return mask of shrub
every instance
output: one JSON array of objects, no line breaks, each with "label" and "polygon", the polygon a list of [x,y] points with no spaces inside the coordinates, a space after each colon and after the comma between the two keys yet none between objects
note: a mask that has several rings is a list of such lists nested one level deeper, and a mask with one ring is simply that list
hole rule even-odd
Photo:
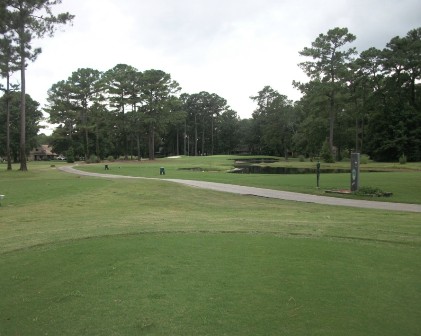
[{"label": "shrub", "polygon": [[113,156],[111,155],[107,157],[107,160],[110,162],[114,162],[115,160]]},{"label": "shrub", "polygon": [[326,163],[333,163],[335,162],[331,151],[330,150],[329,145],[327,141],[326,140],[323,144],[320,154],[321,159]]},{"label": "shrub", "polygon": [[389,192],[385,192],[380,189],[376,187],[372,187],[368,186],[366,187],[362,187],[355,193],[358,195],[365,196],[380,197],[384,196],[388,197],[392,195],[393,194]]},{"label": "shrub", "polygon": [[305,162],[305,157],[303,155],[299,155],[298,159],[299,157],[299,162]]},{"label": "shrub", "polygon": [[368,155],[364,154],[360,155],[360,164],[368,164],[369,160],[370,159]]},{"label": "shrub", "polygon": [[399,163],[402,164],[406,164],[407,160],[407,158],[405,154],[402,154],[399,158]]},{"label": "shrub", "polygon": [[87,161],[86,159],[86,163],[99,163],[100,161],[98,157],[96,155],[92,154],[91,154],[89,158],[88,159]]},{"label": "shrub", "polygon": [[68,149],[65,154],[66,156],[66,162],[69,163],[73,163],[75,162],[74,151],[72,147]]},{"label": "shrub", "polygon": [[351,151],[348,149],[345,150],[344,150],[340,153],[342,153],[342,157],[341,161],[344,161],[345,160],[346,163],[346,160],[344,159],[349,159],[350,159],[350,155]]}]

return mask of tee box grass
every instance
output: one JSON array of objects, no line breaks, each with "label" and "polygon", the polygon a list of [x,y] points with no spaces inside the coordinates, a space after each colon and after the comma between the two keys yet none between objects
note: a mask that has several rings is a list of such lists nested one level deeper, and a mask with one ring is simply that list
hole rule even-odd
[{"label": "tee box grass", "polygon": [[[61,172],[46,164],[30,164],[28,173],[0,171],[0,194],[5,194],[0,211],[0,286],[2,293],[0,304],[0,335],[283,335],[416,335],[421,327],[419,319],[421,292],[419,262],[421,258],[421,214],[326,206],[244,196],[197,189],[158,180],[123,180],[82,177]],[[163,162],[149,163],[152,175],[155,171]],[[191,180],[206,173],[185,172]],[[172,173],[171,165],[166,163],[166,176]],[[111,163],[111,173],[119,169],[116,163]]]}]

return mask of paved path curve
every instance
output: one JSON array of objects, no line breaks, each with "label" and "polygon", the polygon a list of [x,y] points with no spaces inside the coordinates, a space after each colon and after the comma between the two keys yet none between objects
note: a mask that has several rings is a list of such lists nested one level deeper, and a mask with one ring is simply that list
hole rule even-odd
[{"label": "paved path curve", "polygon": [[[331,205],[385,210],[409,212],[417,212],[421,213],[421,205],[415,204],[396,203],[359,200],[331,197],[306,194],[268,189],[235,185],[219,183],[190,180],[174,179],[157,179],[155,180],[167,181],[204,189],[226,192],[245,195],[249,195],[293,201]],[[91,173],[78,170],[70,166],[63,166],[58,168],[66,172],[86,176],[121,179],[155,179],[150,178],[127,176],[108,174]]]}]

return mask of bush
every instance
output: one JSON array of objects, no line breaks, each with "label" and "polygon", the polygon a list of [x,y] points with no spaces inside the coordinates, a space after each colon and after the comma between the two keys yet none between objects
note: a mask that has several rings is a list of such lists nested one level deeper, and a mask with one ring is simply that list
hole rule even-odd
[{"label": "bush", "polygon": [[370,157],[368,155],[364,154],[363,154],[361,155],[360,156],[360,164],[368,164]]},{"label": "bush", "polygon": [[329,145],[327,141],[326,140],[323,144],[320,154],[321,159],[326,163],[334,163],[335,161],[333,157],[332,153],[330,150]]},{"label": "bush", "polygon": [[87,161],[86,159],[86,163],[99,163],[100,161],[100,160],[96,155],[92,154],[91,154],[89,158],[88,159]]},{"label": "bush", "polygon": [[66,158],[66,162],[69,163],[74,163],[75,161],[74,152],[73,148],[69,148],[66,152],[65,154]]},{"label": "bush", "polygon": [[299,155],[298,159],[299,157],[299,162],[305,162],[305,157],[303,155]]},{"label": "bush", "polygon": [[399,163],[402,164],[406,164],[407,160],[407,158],[405,154],[402,154],[399,158]]},{"label": "bush", "polygon": [[376,187],[372,187],[366,186],[368,187],[361,187],[356,193],[356,195],[365,196],[380,197],[384,196],[388,197],[392,195],[392,193],[388,192],[384,192],[384,191]]},{"label": "bush", "polygon": [[114,162],[115,160],[113,156],[111,155],[107,157],[107,160],[110,162]]}]

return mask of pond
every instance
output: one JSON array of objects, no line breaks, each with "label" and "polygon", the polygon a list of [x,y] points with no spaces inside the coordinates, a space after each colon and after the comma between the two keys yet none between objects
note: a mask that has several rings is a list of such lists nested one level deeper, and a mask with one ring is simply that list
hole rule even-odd
[{"label": "pond", "polygon": [[[232,170],[231,173],[259,174],[316,174],[316,168],[306,168],[284,167],[275,167],[265,166],[249,165],[241,163],[240,164],[236,163],[235,165],[235,169]],[[350,169],[320,169],[320,173],[324,174],[325,173],[350,173]]]}]

